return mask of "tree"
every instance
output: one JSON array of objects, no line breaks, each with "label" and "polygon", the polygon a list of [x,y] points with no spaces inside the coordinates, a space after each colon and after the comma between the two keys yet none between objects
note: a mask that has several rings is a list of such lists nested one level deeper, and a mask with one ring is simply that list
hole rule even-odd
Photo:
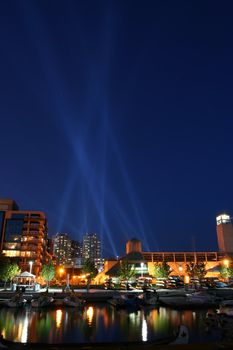
[{"label": "tree", "polygon": [[220,273],[221,277],[225,279],[232,278],[233,278],[233,267],[229,267],[221,265],[220,268]]},{"label": "tree", "polygon": [[52,281],[55,276],[55,269],[54,265],[51,262],[47,264],[44,264],[42,267],[41,275],[46,282],[47,286],[47,290],[49,287],[50,281]]},{"label": "tree", "polygon": [[158,262],[154,264],[154,266],[153,277],[158,278],[163,278],[167,279],[169,275],[171,272],[170,266],[166,263],[168,262]]},{"label": "tree", "polygon": [[128,282],[131,278],[135,277],[135,269],[134,265],[130,264],[128,260],[123,260],[122,262],[121,260],[120,268],[118,274],[120,279],[122,280],[126,280]]},{"label": "tree", "polygon": [[13,278],[20,273],[20,270],[18,265],[16,264],[18,263],[11,263],[11,260],[3,255],[1,253],[0,258],[0,280],[4,281],[5,283],[4,289],[5,287],[6,289],[6,284],[8,281],[12,281]]},{"label": "tree", "polygon": [[87,291],[89,291],[90,285],[92,280],[98,273],[98,271],[96,267],[95,266],[94,261],[93,263],[90,259],[86,259],[83,266],[82,271],[83,273],[87,274]]},{"label": "tree", "polygon": [[191,262],[187,264],[186,265],[186,272],[190,278],[197,278],[198,280],[202,279],[206,275],[206,271],[205,264],[204,262],[194,263],[196,262]]}]

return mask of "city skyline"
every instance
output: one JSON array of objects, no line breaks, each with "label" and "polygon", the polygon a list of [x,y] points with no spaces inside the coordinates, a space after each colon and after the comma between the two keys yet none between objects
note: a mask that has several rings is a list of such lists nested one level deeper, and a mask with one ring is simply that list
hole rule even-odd
[{"label": "city skyline", "polygon": [[[48,243],[48,250],[56,251],[55,246],[53,247],[56,237],[62,241],[58,244],[61,245],[61,255],[66,254],[65,260],[70,260],[72,254],[71,249],[77,249],[73,246],[77,244],[79,245],[79,254],[81,253],[80,257],[84,258],[89,259],[89,250],[92,245],[98,246],[96,254],[97,260],[102,256],[102,248],[100,248],[104,242],[99,241],[99,235],[95,232],[87,232],[79,234],[79,239],[73,240],[71,232],[56,232],[55,234],[47,231],[48,237],[48,241],[54,242],[50,248],[50,243]],[[218,243],[218,250],[226,252],[228,246],[232,252],[232,216],[225,211],[216,215],[216,234],[217,232],[216,240]],[[26,210],[25,209],[21,210],[17,202],[13,199],[4,199],[0,198],[0,214],[3,214],[4,219],[4,210],[14,210],[7,215],[14,216],[15,221],[19,217],[21,222],[22,217],[30,215],[30,211]],[[125,242],[126,248],[129,241],[133,241],[140,242],[140,249],[142,249],[141,242],[136,236],[131,238]],[[200,251],[196,246],[194,240],[193,244],[192,249],[188,250],[191,252]],[[17,234],[18,227],[21,230],[22,221],[21,223],[16,222],[17,230],[14,232]],[[119,255],[110,254],[108,257],[117,258],[118,260]],[[222,229],[221,223],[228,224],[225,229]],[[34,216],[37,217],[38,210],[36,211]],[[86,256],[85,249],[85,245],[87,249],[87,254]],[[0,223],[0,234],[1,232],[1,221]],[[42,214],[46,216],[43,212],[39,212]],[[88,242],[84,243],[86,238]],[[58,251],[58,260],[60,259]],[[211,249],[207,249],[207,251],[211,251]],[[3,235],[3,241],[4,239],[4,233]],[[144,251],[150,251],[150,249]],[[15,226],[15,223],[12,224]],[[19,227],[17,226],[19,223]]]},{"label": "city skyline", "polygon": [[139,1],[70,1],[68,6],[64,1],[46,1],[0,2],[2,17],[0,25],[2,35],[0,64],[0,135],[1,163],[0,181],[1,187],[0,198],[14,198],[21,210],[40,210],[46,213],[50,236],[58,232],[67,232],[77,241],[85,232],[96,232],[103,243],[103,254],[107,256],[123,254],[125,242],[132,237],[140,238],[145,251],[168,251],[217,250],[215,217],[220,212],[233,213],[233,196],[231,182],[233,175],[232,151],[233,107],[231,102],[233,69],[232,18],[233,4],[226,3],[219,6],[218,1],[171,3],[149,1],[145,4]]}]

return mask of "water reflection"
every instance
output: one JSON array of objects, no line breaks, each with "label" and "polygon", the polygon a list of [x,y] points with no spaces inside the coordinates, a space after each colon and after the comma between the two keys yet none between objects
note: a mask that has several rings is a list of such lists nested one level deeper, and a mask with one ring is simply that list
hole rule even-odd
[{"label": "water reflection", "polygon": [[94,310],[92,306],[89,306],[86,312],[87,315],[88,325],[90,325],[91,327],[92,323],[94,314]]},{"label": "water reflection", "polygon": [[21,342],[26,343],[28,339],[28,330],[29,322],[28,313],[27,311],[23,322],[22,323],[22,329],[21,336],[18,337],[21,339]]},{"label": "water reflection", "polygon": [[144,342],[148,340],[147,338],[148,334],[147,327],[147,323],[145,319],[145,317],[142,322],[142,341],[144,341]]},{"label": "water reflection", "polygon": [[58,309],[57,311],[56,309],[56,327],[59,328],[60,328],[62,320],[62,310]]},{"label": "water reflection", "polygon": [[206,311],[191,311],[187,310],[179,311],[163,308],[156,309],[150,308],[145,308],[139,311],[116,310],[107,304],[93,304],[95,305],[85,307],[84,311],[74,309],[40,310],[34,310],[29,307],[22,309],[14,309],[2,308],[0,314],[0,332],[5,338],[16,341],[25,342],[46,342],[50,343],[67,342],[101,342],[134,341],[149,341],[159,339],[170,336],[181,323],[186,325],[190,331],[190,339],[194,341],[212,341],[209,335],[205,334],[204,329]]}]

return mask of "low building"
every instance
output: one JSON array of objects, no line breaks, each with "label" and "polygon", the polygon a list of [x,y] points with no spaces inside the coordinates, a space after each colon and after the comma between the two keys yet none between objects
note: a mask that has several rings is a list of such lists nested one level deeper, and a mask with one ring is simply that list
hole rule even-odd
[{"label": "low building", "polygon": [[196,264],[201,263],[205,263],[206,277],[220,277],[220,265],[224,265],[228,267],[231,262],[233,262],[233,226],[229,215],[225,214],[217,215],[216,221],[217,223],[217,235],[219,247],[219,251],[215,252],[143,252],[140,240],[133,238],[126,243],[126,255],[118,259],[108,261],[106,259],[105,264],[104,271],[97,276],[96,279],[100,284],[107,278],[117,276],[121,267],[123,262],[127,261],[134,266],[136,277],[143,277],[153,276],[154,268],[156,263],[166,262],[170,267],[171,272],[169,276],[177,276],[187,280],[188,278],[186,270],[187,264],[192,263]]}]

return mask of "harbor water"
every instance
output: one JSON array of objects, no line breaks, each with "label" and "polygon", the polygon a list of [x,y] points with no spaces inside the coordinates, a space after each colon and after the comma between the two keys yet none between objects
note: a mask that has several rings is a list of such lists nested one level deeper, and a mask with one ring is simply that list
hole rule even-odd
[{"label": "harbor water", "polygon": [[206,315],[209,310],[175,310],[163,307],[157,308],[146,307],[140,310],[117,310],[106,303],[90,303],[85,307],[83,311],[72,308],[40,309],[42,310],[33,309],[29,306],[19,309],[7,308],[5,307],[0,310],[0,332],[6,339],[19,342],[71,343],[108,342],[139,342],[154,341],[169,337],[176,331],[181,324],[186,325],[189,331],[189,342],[196,343],[212,342],[220,340],[220,334],[215,331],[213,332],[207,331],[206,322]]}]

